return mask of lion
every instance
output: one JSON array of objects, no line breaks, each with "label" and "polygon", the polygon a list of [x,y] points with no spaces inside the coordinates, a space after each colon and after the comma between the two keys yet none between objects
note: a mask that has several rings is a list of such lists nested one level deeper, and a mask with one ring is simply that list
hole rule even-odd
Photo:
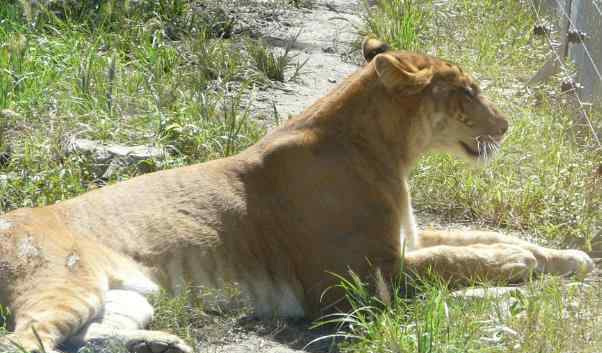
[{"label": "lion", "polygon": [[299,115],[269,133],[258,142],[237,155],[190,166],[147,174],[85,193],[77,197],[45,207],[14,210],[0,217],[0,303],[10,309],[13,317],[12,332],[0,341],[6,350],[16,343],[29,351],[51,350],[63,343],[82,344],[92,340],[115,339],[135,353],[189,352],[193,349],[175,335],[144,329],[154,313],[146,298],[164,288],[176,294],[191,288],[222,287],[235,282],[250,299],[257,315],[314,318],[333,310],[345,310],[341,292],[327,289],[338,283],[334,274],[346,275],[351,271],[372,284],[375,276],[391,282],[405,271],[419,275],[431,270],[451,284],[464,283],[471,278],[508,281],[520,280],[533,271],[549,273],[588,272],[594,267],[591,259],[582,251],[549,249],[493,232],[464,231],[460,232],[417,231],[407,179],[415,162],[429,151],[443,151],[475,161],[489,158],[497,151],[509,127],[507,119],[482,94],[477,83],[457,65],[434,57],[410,52],[394,51],[377,39],[367,39],[362,46],[366,64]]}]

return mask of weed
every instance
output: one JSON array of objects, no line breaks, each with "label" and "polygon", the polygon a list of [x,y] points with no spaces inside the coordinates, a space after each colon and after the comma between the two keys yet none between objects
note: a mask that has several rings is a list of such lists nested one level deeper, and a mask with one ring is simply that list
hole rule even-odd
[{"label": "weed", "polygon": [[177,296],[171,296],[164,292],[152,297],[151,303],[156,310],[151,328],[159,328],[167,330],[185,339],[190,340],[194,335],[192,331],[197,323],[201,322],[204,314],[199,303],[192,300],[193,291],[189,289]]},{"label": "weed", "polygon": [[288,3],[295,7],[296,8],[312,8],[313,6],[313,4],[311,0],[288,0]]},{"label": "weed", "polygon": [[365,13],[366,31],[385,41],[394,48],[410,50],[415,50],[423,47],[423,43],[421,33],[428,19],[428,13],[423,9],[428,6],[429,1],[423,2],[419,2],[412,0],[378,0],[375,7],[370,6],[365,1]]},{"label": "weed", "polygon": [[210,342],[232,332],[232,326],[242,317],[251,313],[246,300],[241,294],[239,288],[233,284],[226,284],[221,290],[195,287],[187,287],[181,294],[174,296],[164,292],[151,297],[151,302],[156,311],[149,328],[154,329],[166,330],[183,338],[193,346],[197,345],[199,341]]},{"label": "weed", "polygon": [[300,33],[299,31],[296,36],[288,40],[284,50],[280,52],[268,48],[260,41],[249,41],[247,45],[247,50],[257,70],[265,75],[268,79],[283,82],[286,80],[285,74],[290,70],[294,72],[287,78],[291,81],[297,79],[303,67],[307,61],[299,62],[296,55],[292,55],[290,52]]},{"label": "weed", "polygon": [[[465,297],[450,293],[444,284],[433,277],[410,280],[410,285],[417,288],[418,296],[407,298],[394,296],[390,304],[386,306],[368,290],[367,285],[352,275],[347,278],[340,277],[339,287],[343,289],[352,309],[347,313],[332,314],[318,320],[313,327],[334,327],[334,333],[319,338],[309,343],[309,347],[317,342],[334,338],[344,339],[338,348],[343,352],[414,352],[418,353],[449,352],[558,352],[575,351],[592,353],[597,351],[602,344],[602,337],[595,329],[601,323],[600,288],[574,283],[563,290],[558,278],[531,282],[525,291],[515,291],[505,295],[484,293],[482,297]],[[398,288],[394,283],[391,288]]]}]

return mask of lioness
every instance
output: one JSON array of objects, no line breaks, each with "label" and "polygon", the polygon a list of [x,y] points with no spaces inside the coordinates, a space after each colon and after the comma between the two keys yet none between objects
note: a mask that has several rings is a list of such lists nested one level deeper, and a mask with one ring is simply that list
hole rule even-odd
[{"label": "lioness", "polygon": [[[0,217],[0,303],[9,307],[14,317],[14,332],[1,341],[6,350],[14,341],[29,350],[52,349],[66,341],[82,343],[94,339],[112,338],[124,343],[131,352],[188,352],[192,349],[174,335],[144,329],[153,312],[145,297],[163,287],[177,293],[188,285],[220,287],[235,281],[251,299],[258,315],[317,316],[336,305],[341,293],[329,290],[321,302],[322,293],[338,281],[330,273],[346,274],[350,269],[370,282],[377,269],[386,281],[397,277],[402,267],[418,274],[431,269],[451,283],[460,283],[469,278],[516,280],[533,270],[556,273],[592,270],[592,261],[585,253],[574,250],[552,250],[490,232],[422,232],[418,237],[407,182],[411,168],[419,157],[431,150],[447,151],[476,161],[495,153],[508,128],[508,121],[481,95],[478,85],[456,65],[427,55],[389,50],[385,43],[370,38],[362,45],[367,64],[303,112],[238,155],[191,166],[144,175],[46,207],[16,210]],[[403,239],[409,248],[402,260]]]}]

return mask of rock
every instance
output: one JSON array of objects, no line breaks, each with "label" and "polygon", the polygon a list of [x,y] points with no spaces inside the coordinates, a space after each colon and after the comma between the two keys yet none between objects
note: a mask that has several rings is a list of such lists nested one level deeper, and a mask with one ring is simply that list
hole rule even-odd
[{"label": "rock", "polygon": [[[362,60],[358,51],[353,51],[357,35],[355,27],[362,22],[361,14],[363,9],[360,1],[337,0],[313,1],[310,9],[288,8],[277,13],[278,19],[268,25],[252,27],[261,38],[268,38],[267,43],[272,46],[283,47],[287,46],[287,41],[277,40],[269,40],[275,38],[296,38],[294,46],[290,50],[290,55],[295,56],[295,61],[303,64],[299,80],[294,80],[278,86],[274,86],[260,92],[261,100],[252,103],[252,112],[268,117],[273,116],[274,105],[278,107],[279,116],[285,117],[297,115],[307,108],[308,103],[316,101],[332,88],[333,84],[341,81],[356,70]],[[246,23],[254,16],[249,13],[239,17]],[[346,58],[338,54],[355,53]],[[258,5],[253,10],[261,9]],[[271,4],[266,0],[264,4]],[[275,124],[280,120],[275,119]]]},{"label": "rock", "polygon": [[0,110],[0,119],[20,119],[21,117],[18,113],[12,110],[8,109],[2,109],[4,110]]},{"label": "rock", "polygon": [[15,179],[19,177],[14,173],[10,173],[8,174],[0,174],[0,184],[7,183],[12,179]]},{"label": "rock", "polygon": [[496,325],[485,330],[489,336],[480,337],[480,341],[486,344],[491,345],[498,345],[506,341],[514,339],[519,336],[518,332],[509,327],[505,325]]},{"label": "rock", "polygon": [[[0,146],[0,167],[6,166],[10,161],[11,157],[11,151],[10,146],[4,147]],[[4,149],[4,151],[1,150]]]},{"label": "rock", "polygon": [[135,166],[142,172],[149,172],[148,168],[139,162],[149,160],[160,161],[165,159],[168,155],[167,151],[163,149],[150,146],[142,145],[129,146],[114,144],[106,144],[101,142],[85,139],[71,138],[64,149],[67,154],[76,153],[84,154],[93,159],[95,168],[94,172],[96,176],[105,179],[109,178],[118,171],[129,166]]},{"label": "rock", "polygon": [[467,300],[484,300],[488,299],[493,300],[495,304],[493,305],[494,313],[498,320],[505,320],[511,317],[516,308],[519,303],[519,297],[527,295],[527,291],[523,288],[517,287],[482,287],[480,288],[467,288],[450,293],[452,297]]},{"label": "rock", "polygon": [[451,293],[451,296],[456,298],[473,299],[479,299],[494,298],[507,297],[517,293],[525,295],[525,289],[518,287],[479,287],[477,288],[468,288],[455,291]]},{"label": "rock", "polygon": [[68,346],[62,348],[68,353],[127,353],[128,351],[126,347],[121,343],[116,340],[112,340],[108,339],[106,340],[93,340],[88,343],[84,346],[79,348]]},{"label": "rock", "polygon": [[101,161],[117,157],[131,159],[137,161],[148,159],[164,159],[167,154],[165,150],[151,146],[141,145],[129,146],[114,144],[106,144],[96,141],[85,139],[72,138],[69,142],[67,148],[67,152],[74,152],[91,153],[95,155],[97,159]]}]

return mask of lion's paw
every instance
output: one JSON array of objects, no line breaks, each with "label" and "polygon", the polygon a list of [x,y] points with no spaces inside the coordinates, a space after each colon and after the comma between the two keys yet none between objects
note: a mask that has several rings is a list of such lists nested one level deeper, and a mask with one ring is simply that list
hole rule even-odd
[{"label": "lion's paw", "polygon": [[142,331],[145,333],[139,337],[134,337],[128,341],[126,345],[129,351],[133,353],[189,353],[193,350],[182,340],[176,336],[162,332],[154,331]]},{"label": "lion's paw", "polygon": [[489,260],[494,259],[491,263],[493,267],[492,271],[500,273],[502,279],[506,279],[511,281],[519,279],[523,280],[528,277],[531,272],[537,267],[537,261],[534,255],[530,252],[519,247],[503,244],[504,245],[499,244],[491,246],[496,250],[493,255]]},{"label": "lion's paw", "polygon": [[570,249],[568,250],[557,250],[548,256],[547,263],[545,267],[545,272],[549,273],[562,275],[567,274],[575,274],[579,276],[584,276],[593,271],[594,267],[594,262],[584,251]]},{"label": "lion's paw", "polygon": [[21,335],[12,333],[14,334],[9,334],[0,338],[0,352],[5,353],[20,353],[25,352],[40,353],[60,353],[60,352],[53,350],[49,347],[40,347],[37,339],[32,335]]}]

